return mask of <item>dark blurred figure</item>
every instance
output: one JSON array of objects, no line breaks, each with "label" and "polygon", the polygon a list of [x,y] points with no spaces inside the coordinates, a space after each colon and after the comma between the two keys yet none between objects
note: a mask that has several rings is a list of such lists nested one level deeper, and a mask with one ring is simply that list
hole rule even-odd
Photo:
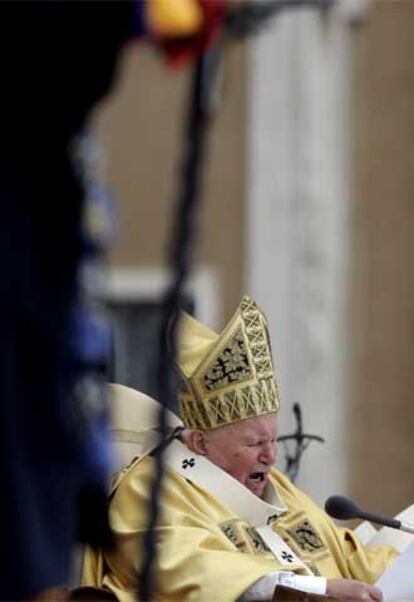
[{"label": "dark blurred figure", "polygon": [[107,545],[106,474],[108,466],[105,403],[102,384],[105,379],[109,334],[96,308],[100,258],[108,242],[111,217],[109,198],[95,173],[99,168],[93,141],[87,130],[87,118],[93,107],[112,87],[119,50],[131,36],[147,37],[171,64],[182,64],[197,57],[218,38],[224,19],[227,0],[188,0],[184,17],[182,3],[171,0],[156,3],[151,0],[29,1],[0,1],[0,57],[1,63],[0,128],[0,263],[1,267],[0,316],[0,460],[2,483],[0,514],[1,559],[0,564],[0,600],[49,599],[65,595],[73,543],[79,540],[102,546]]},{"label": "dark blurred figure", "polygon": [[2,481],[0,516],[2,557],[0,563],[0,600],[28,599],[49,588],[66,584],[72,545],[79,537],[97,543],[104,540],[106,459],[104,403],[99,386],[105,375],[107,332],[91,311],[82,287],[81,278],[86,265],[95,266],[103,245],[88,234],[83,226],[85,192],[77,165],[74,137],[82,133],[88,113],[111,86],[119,50],[130,34],[133,4],[125,0],[121,2],[0,2],[1,89],[0,196],[1,200],[0,235],[1,290],[0,299],[0,457]]}]

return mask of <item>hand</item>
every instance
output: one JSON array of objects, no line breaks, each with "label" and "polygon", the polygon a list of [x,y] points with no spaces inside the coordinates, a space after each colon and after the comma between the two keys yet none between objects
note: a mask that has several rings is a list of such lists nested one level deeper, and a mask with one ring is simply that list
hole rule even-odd
[{"label": "hand", "polygon": [[383,598],[380,590],[376,587],[359,581],[347,579],[328,579],[327,582],[326,596],[331,600],[343,602],[381,602]]}]

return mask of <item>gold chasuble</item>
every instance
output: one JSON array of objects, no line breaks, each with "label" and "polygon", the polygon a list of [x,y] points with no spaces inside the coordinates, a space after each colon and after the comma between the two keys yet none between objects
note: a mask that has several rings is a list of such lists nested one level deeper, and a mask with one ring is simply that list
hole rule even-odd
[{"label": "gold chasuble", "polygon": [[[172,468],[167,468],[163,484],[160,521],[156,530],[157,542],[156,582],[158,587],[158,601],[234,602],[260,578],[273,571],[288,570],[301,574],[313,574],[331,578],[351,578],[374,583],[396,556],[396,552],[390,547],[364,548],[350,530],[337,527],[321,509],[274,468],[270,474],[270,487],[286,508],[270,522],[272,528],[286,543],[292,552],[284,555],[283,564],[271,553],[264,540],[253,526],[244,522],[231,510],[205,489],[187,479]],[[87,551],[82,584],[109,588],[121,602],[135,602],[137,578],[145,552],[142,547],[148,518],[146,512],[154,462],[152,456],[135,461],[124,474],[111,498],[110,519],[117,546],[115,551],[103,557]],[[297,565],[292,558],[299,558],[304,564]]]},{"label": "gold chasuble", "polygon": [[[156,529],[157,547],[156,570],[157,600],[165,602],[235,602],[257,581],[269,573],[281,570],[306,575],[320,575],[327,578],[350,578],[374,584],[398,553],[389,547],[364,548],[350,530],[337,527],[322,510],[275,469],[271,470],[263,500],[204,456],[196,454],[175,439],[166,447],[166,469],[160,502],[161,515]],[[220,336],[185,313],[180,319],[179,356],[181,420],[186,428],[209,430],[277,412],[279,407],[278,387],[275,378],[266,318],[252,299],[243,296],[240,306]],[[114,551],[105,554],[86,551],[82,584],[111,589],[121,602],[134,602],[137,598],[137,583],[145,555],[143,544],[148,521],[147,511],[150,486],[153,479],[154,459],[148,454],[158,443],[152,421],[145,420],[141,426],[140,438],[143,448],[138,459],[122,472],[110,497],[109,514],[116,545]],[[139,393],[117,388],[118,396],[127,396],[132,405],[136,395],[136,408],[148,407],[148,399],[143,403]]]}]

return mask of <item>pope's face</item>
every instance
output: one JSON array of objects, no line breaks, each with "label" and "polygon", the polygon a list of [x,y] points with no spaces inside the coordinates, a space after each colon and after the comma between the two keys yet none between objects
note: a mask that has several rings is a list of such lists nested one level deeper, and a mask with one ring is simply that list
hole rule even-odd
[{"label": "pope's face", "polygon": [[205,437],[204,443],[205,447],[205,455],[214,463],[234,477],[256,495],[262,497],[267,483],[269,471],[276,460],[277,444],[277,429],[276,414],[274,413],[248,419],[209,431],[204,431]]}]

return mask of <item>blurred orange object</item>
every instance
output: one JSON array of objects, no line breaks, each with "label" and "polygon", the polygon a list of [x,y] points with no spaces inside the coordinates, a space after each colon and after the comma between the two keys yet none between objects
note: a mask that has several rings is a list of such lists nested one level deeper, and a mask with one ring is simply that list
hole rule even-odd
[{"label": "blurred orange object", "polygon": [[194,36],[201,31],[203,24],[203,13],[198,0],[149,0],[147,8],[147,21],[149,29],[156,38],[167,39],[174,39],[184,37]]}]

